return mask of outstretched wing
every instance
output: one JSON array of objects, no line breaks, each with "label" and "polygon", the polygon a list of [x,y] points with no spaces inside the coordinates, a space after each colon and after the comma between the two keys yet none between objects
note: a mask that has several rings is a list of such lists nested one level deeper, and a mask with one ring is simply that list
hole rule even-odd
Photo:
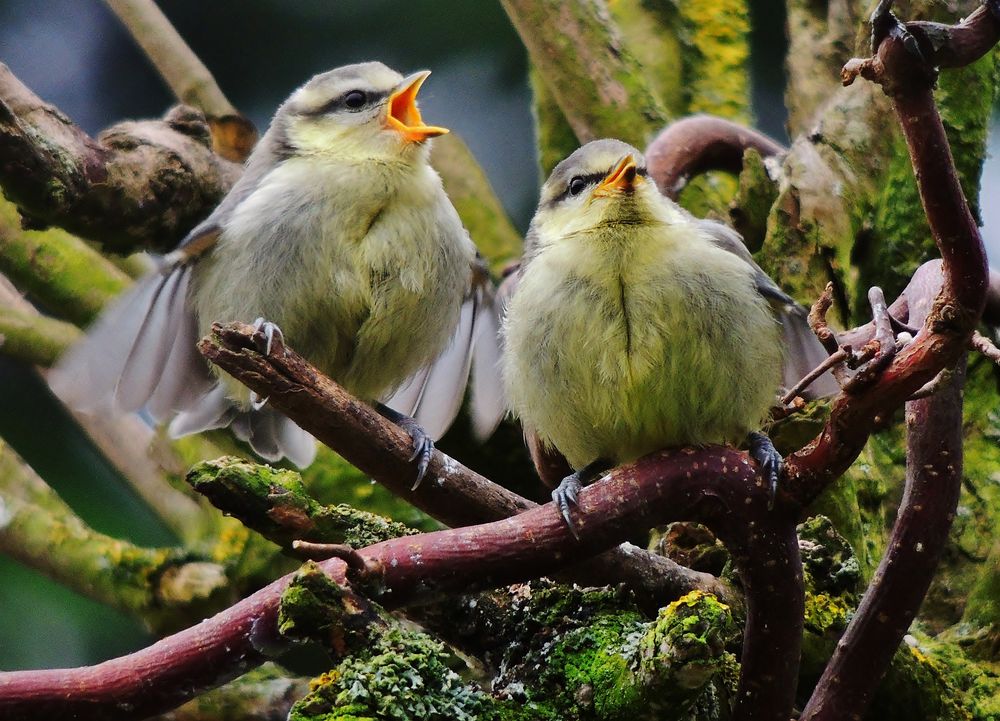
[{"label": "outstretched wing", "polygon": [[489,341],[498,331],[498,313],[491,281],[482,259],[477,257],[471,269],[468,288],[461,308],[458,322],[447,347],[432,363],[420,369],[399,387],[385,402],[391,408],[413,418],[435,441],[445,433],[458,414],[472,372],[472,412],[474,431],[482,440],[492,433],[503,414],[503,409],[496,410],[497,403],[502,401],[499,394],[498,357],[492,349],[497,346]]},{"label": "outstretched wing", "polygon": [[243,175],[212,214],[190,232],[174,251],[164,258],[159,268],[113,302],[103,313],[85,337],[65,354],[49,375],[50,387],[68,405],[84,412],[135,411],[145,407],[156,421],[172,420],[170,430],[174,437],[234,424],[236,435],[249,443],[259,455],[271,461],[286,456],[299,466],[308,465],[315,453],[313,437],[271,409],[246,412],[235,407],[197,350],[198,324],[188,299],[194,264],[217,243],[226,219],[235,207],[250,195],[270,166],[266,154],[255,153]]}]

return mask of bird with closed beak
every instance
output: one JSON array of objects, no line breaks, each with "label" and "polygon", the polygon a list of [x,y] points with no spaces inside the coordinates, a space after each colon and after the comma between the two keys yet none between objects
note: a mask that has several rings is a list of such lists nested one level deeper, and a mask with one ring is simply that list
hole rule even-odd
[{"label": "bird with closed beak", "polygon": [[643,157],[637,149],[617,140],[599,140],[586,144],[558,165],[543,186],[539,206],[530,226],[515,289],[507,304],[502,330],[504,390],[512,411],[543,446],[559,450],[574,470],[551,494],[572,530],[570,510],[582,485],[612,466],[667,447],[750,441],[750,450],[774,488],[782,461],[762,429],[782,379],[782,328],[772,306],[794,304],[752,260],[736,236],[741,251],[726,245],[730,239],[693,217],[663,195],[647,177]]},{"label": "bird with closed beak", "polygon": [[361,399],[388,402],[378,408],[412,435],[418,461],[417,482],[422,477],[432,449],[431,436],[441,435],[454,418],[464,391],[478,320],[485,315],[491,291],[474,246],[430,164],[428,140],[449,131],[424,123],[415,99],[428,71],[405,77],[377,61],[343,67],[312,77],[282,104],[247,162],[242,176],[210,216],[190,232],[163,264],[102,316],[91,333],[62,360],[50,379],[56,394],[80,410],[96,410],[108,403],[125,410],[147,409],[155,420],[171,420],[169,430],[175,436],[228,425],[262,457],[273,461],[285,456],[301,467],[309,464],[316,453],[313,438],[225,373],[213,372],[196,351],[196,341],[216,321],[255,321],[270,345],[276,333],[325,373]]}]

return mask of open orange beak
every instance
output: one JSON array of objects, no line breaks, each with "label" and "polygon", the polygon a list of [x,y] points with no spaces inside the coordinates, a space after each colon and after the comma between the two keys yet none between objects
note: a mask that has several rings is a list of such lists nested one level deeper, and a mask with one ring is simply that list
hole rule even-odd
[{"label": "open orange beak", "polygon": [[636,162],[630,153],[624,157],[617,165],[602,181],[591,194],[596,197],[603,197],[612,195],[618,192],[632,192],[637,184],[643,181],[642,176],[638,175]]},{"label": "open orange beak", "polygon": [[448,133],[448,129],[441,127],[425,125],[416,104],[416,97],[422,84],[430,74],[430,71],[421,71],[408,76],[390,96],[386,121],[387,126],[399,132],[407,140],[413,142],[423,142],[429,138],[438,136]]}]

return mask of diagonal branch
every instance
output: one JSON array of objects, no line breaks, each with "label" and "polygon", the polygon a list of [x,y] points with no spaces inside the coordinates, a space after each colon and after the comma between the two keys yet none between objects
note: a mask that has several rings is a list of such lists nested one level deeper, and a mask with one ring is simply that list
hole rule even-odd
[{"label": "diagonal branch", "polygon": [[[354,585],[372,592],[385,607],[395,608],[446,593],[465,592],[524,580],[557,571],[577,558],[606,550],[638,527],[681,518],[696,519],[710,526],[729,546],[752,597],[749,607],[750,629],[744,640],[744,659],[737,719],[787,719],[792,706],[802,625],[801,571],[792,515],[768,510],[769,495],[744,453],[717,447],[657,453],[618,469],[582,492],[576,538],[552,503],[488,524],[389,540],[358,551],[369,572]],[[135,719],[172,707],[197,690],[217,685],[260,663],[284,647],[276,625],[279,597],[290,581],[286,576],[218,615],[139,652],[92,667],[66,670],[0,673],[0,719],[22,718],[26,713],[76,719]],[[352,574],[338,558],[320,564],[345,590],[345,599],[361,608],[367,603],[352,588]]]},{"label": "diagonal branch", "polygon": [[[494,483],[435,450],[425,479],[417,491],[411,490],[414,467],[410,461],[411,441],[407,434],[340,388],[290,349],[282,356],[265,357],[255,351],[252,327],[242,324],[214,328],[215,335],[199,344],[206,357],[268,399],[269,403],[387,488],[449,526],[460,526],[503,519],[537,506],[533,503]],[[653,609],[692,590],[702,589],[732,601],[732,591],[713,576],[684,568],[663,557],[627,545],[573,569],[573,577],[581,583],[625,582],[639,597],[643,605]]]}]

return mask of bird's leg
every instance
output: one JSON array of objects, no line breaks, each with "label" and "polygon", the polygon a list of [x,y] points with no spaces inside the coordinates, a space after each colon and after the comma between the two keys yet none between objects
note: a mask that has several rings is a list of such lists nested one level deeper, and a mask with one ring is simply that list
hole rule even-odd
[{"label": "bird's leg", "polygon": [[606,459],[600,458],[580,469],[565,477],[551,494],[565,522],[575,537],[577,537],[576,530],[570,516],[570,504],[578,506],[578,495],[584,485],[588,484],[614,465]]},{"label": "bird's leg", "polygon": [[749,454],[759,466],[768,484],[769,492],[768,509],[773,508],[777,490],[778,482],[783,466],[783,458],[774,446],[771,440],[766,434],[758,432],[752,432],[748,434]]},{"label": "bird's leg", "polygon": [[381,403],[376,403],[375,408],[381,415],[395,424],[410,435],[413,443],[413,452],[409,459],[410,461],[417,460],[417,476],[411,490],[416,490],[424,478],[434,447],[433,441],[423,428],[412,418],[397,411]]},{"label": "bird's leg", "polygon": [[[259,352],[270,357],[275,338],[277,338],[279,347],[284,349],[284,338],[281,329],[275,324],[266,320],[262,317],[258,317],[253,324],[255,331],[254,337]],[[250,390],[249,401],[252,409],[257,412],[267,403],[268,397],[261,399],[256,392]]]}]

